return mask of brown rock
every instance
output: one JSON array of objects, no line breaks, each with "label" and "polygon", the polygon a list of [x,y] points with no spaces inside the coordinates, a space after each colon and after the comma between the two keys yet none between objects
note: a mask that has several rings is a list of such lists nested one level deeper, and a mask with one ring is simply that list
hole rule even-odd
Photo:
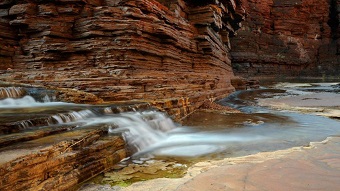
[{"label": "brown rock", "polygon": [[[339,1],[294,0],[286,1],[260,1],[248,0],[242,2],[242,7],[247,13],[246,21],[242,23],[242,28],[238,31],[238,35],[231,39],[232,49],[231,54],[235,73],[246,77],[251,76],[272,76],[276,77],[281,76],[305,76],[338,75],[335,71],[339,71],[339,55],[334,51],[329,51],[338,49],[339,45],[335,43],[339,36],[339,19],[337,16],[339,12],[336,8]],[[323,50],[328,49],[328,52]]]},{"label": "brown rock", "polygon": [[[2,178],[0,182],[0,190],[22,190],[26,189],[31,190],[69,190],[73,188],[78,184],[102,172],[118,162],[127,156],[127,152],[124,141],[121,137],[109,137],[104,136],[106,131],[100,130],[86,131],[68,132],[54,136],[48,136],[43,147],[33,141],[25,143],[21,143],[20,149],[8,147],[0,151],[3,156],[0,161],[0,175]],[[63,141],[60,141],[60,136],[64,136]],[[44,141],[42,139],[35,142]],[[30,144],[34,146],[24,146]],[[2,136],[1,141],[4,140]],[[71,139],[66,137],[72,137]]]},{"label": "brown rock", "polygon": [[14,5],[10,8],[9,13],[9,15],[13,15],[24,14],[32,15],[36,13],[36,5],[31,3],[26,3],[28,4],[20,4]]},{"label": "brown rock", "polygon": [[[76,1],[72,1],[59,1],[59,3],[36,1],[28,3],[23,2],[3,5],[0,9],[10,7],[9,12],[11,16],[7,18],[5,13],[1,18],[6,18],[4,26],[6,33],[2,32],[5,39],[13,38],[15,42],[6,46],[12,47],[0,52],[0,59],[13,61],[4,68],[12,68],[11,78],[6,77],[5,80],[57,87],[77,89],[92,94],[92,98],[83,95],[79,96],[75,94],[63,96],[63,100],[81,102],[91,102],[100,100],[109,101],[144,100],[166,102],[170,99],[179,101],[183,99],[191,100],[189,106],[175,106],[167,111],[183,117],[186,113],[202,104],[204,100],[211,97],[218,98],[228,95],[233,89],[229,78],[233,76],[229,52],[230,47],[229,36],[234,33],[240,16],[237,3],[233,1],[233,6],[228,2],[208,1],[203,4],[199,2],[178,0],[168,1],[143,0],[133,1]],[[14,30],[13,34],[8,32]]]}]

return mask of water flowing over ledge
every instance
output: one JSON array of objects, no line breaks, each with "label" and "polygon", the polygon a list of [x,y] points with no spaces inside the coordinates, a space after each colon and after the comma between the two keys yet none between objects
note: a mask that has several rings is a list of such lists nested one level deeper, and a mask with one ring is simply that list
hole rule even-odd
[{"label": "water flowing over ledge", "polygon": [[0,99],[7,98],[16,98],[21,97],[26,94],[26,92],[23,88],[19,87],[0,87]]},{"label": "water flowing over ledge", "polygon": [[[296,86],[291,86],[286,89],[267,89],[240,91],[219,102],[239,109],[244,113],[216,113],[204,111],[196,112],[183,121],[183,125],[176,124],[167,115],[152,108],[149,104],[137,103],[130,105],[92,105],[68,103],[45,99],[41,95],[38,100],[26,94],[19,98],[7,98],[0,100],[1,106],[0,119],[0,152],[3,157],[0,161],[1,175],[7,178],[0,184],[2,189],[7,190],[11,188],[20,189],[26,188],[24,184],[14,184],[20,174],[33,174],[33,176],[22,175],[22,179],[36,182],[33,188],[61,187],[61,182],[65,183],[67,177],[73,180],[72,187],[92,176],[105,171],[123,159],[131,157],[136,163],[144,163],[152,159],[165,158],[179,160],[200,160],[206,158],[222,158],[246,155],[266,151],[289,148],[294,146],[305,145],[312,141],[322,140],[328,136],[340,134],[339,122],[331,119],[310,115],[274,110],[256,105],[259,99],[268,99],[294,95],[301,91],[303,95],[309,95],[310,89],[294,89]],[[34,166],[44,166],[42,171],[32,172]],[[40,172],[49,173],[47,177],[43,176]],[[90,176],[79,176],[79,172]],[[57,169],[62,169],[62,173],[57,173]],[[14,168],[6,168],[13,165],[18,165]],[[70,165],[76,165],[71,170]]]}]

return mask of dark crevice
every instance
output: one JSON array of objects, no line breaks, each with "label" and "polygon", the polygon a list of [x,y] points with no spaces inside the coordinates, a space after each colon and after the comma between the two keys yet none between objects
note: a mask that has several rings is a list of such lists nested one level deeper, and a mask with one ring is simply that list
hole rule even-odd
[{"label": "dark crevice", "polygon": [[209,0],[187,0],[188,5],[191,7],[201,6],[205,6],[209,4],[213,4],[211,3],[215,4],[213,1]]},{"label": "dark crevice", "polygon": [[337,39],[338,37],[337,33],[339,25],[339,21],[337,9],[337,0],[330,0],[329,16],[328,25],[330,26],[331,30],[331,34],[333,39]]}]

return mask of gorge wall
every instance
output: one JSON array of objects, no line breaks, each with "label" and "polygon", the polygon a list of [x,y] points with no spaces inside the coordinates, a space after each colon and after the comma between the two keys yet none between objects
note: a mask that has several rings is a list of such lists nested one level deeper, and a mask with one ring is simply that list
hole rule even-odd
[{"label": "gorge wall", "polygon": [[[2,80],[62,88],[71,88],[93,94],[105,101],[122,101],[141,100],[152,101],[156,100],[155,105],[168,110],[172,115],[182,116],[196,108],[205,100],[225,96],[234,90],[229,78],[233,77],[229,52],[230,48],[229,36],[234,33],[242,19],[244,12],[240,9],[239,2],[226,0],[221,1],[145,0],[53,0],[46,1],[36,0],[6,0],[0,2],[0,66]],[[77,102],[89,102],[86,97]]]},{"label": "gorge wall", "polygon": [[[89,93],[96,96],[85,96],[81,93],[76,100],[66,100],[79,102],[140,100],[153,101],[155,105],[165,109],[173,115],[182,116],[201,105],[204,100],[213,99],[227,95],[234,89],[230,80],[234,76],[231,66],[232,61],[234,73],[247,77],[252,76],[310,76],[337,75],[340,68],[339,14],[340,10],[340,0],[291,0],[287,1],[271,0],[218,0],[214,1],[174,0],[167,1],[163,0],[51,0],[47,1],[33,0],[2,0],[0,4],[0,74],[1,80],[62,88],[70,88]],[[72,97],[64,94],[63,98]]]},{"label": "gorge wall", "polygon": [[[165,110],[176,119],[188,114],[206,101],[226,96],[235,89],[232,84],[234,73],[246,76],[259,75],[268,76],[280,74],[287,75],[338,75],[339,68],[339,0],[178,0],[0,0],[0,81],[37,85],[59,90],[59,98],[68,101],[82,103],[94,102],[145,101]],[[0,190],[67,190],[107,169],[128,155],[124,141],[119,136],[112,139],[106,139],[107,130],[95,130],[45,148],[37,148],[37,154],[28,154],[22,157],[5,154],[11,158],[0,166]],[[40,132],[40,137],[59,131],[68,131],[69,127],[64,126],[50,132]],[[5,143],[14,142],[4,136],[0,141],[0,145],[6,147]],[[14,137],[16,143],[28,137]],[[36,139],[38,135],[30,135],[29,140]]]},{"label": "gorge wall", "polygon": [[231,53],[234,71],[236,75],[251,76],[335,76],[339,76],[340,66],[340,53],[339,26],[340,0],[288,0],[284,1],[278,0],[244,0],[242,6],[247,15],[242,27],[232,39],[231,42],[233,48]]}]

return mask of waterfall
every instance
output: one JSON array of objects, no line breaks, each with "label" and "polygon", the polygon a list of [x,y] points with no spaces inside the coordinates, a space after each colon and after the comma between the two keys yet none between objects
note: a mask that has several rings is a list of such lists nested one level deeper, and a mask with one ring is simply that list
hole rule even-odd
[{"label": "waterfall", "polygon": [[33,104],[37,103],[35,99],[33,97],[29,96],[24,96],[24,97],[19,99],[7,98],[3,100],[0,100],[0,106],[7,107],[5,106],[11,107],[26,105],[30,104],[34,105]]},{"label": "waterfall", "polygon": [[150,112],[123,113],[121,114],[122,118],[116,121],[118,128],[110,132],[119,131],[123,131],[123,135],[128,143],[136,147],[140,151],[141,151],[156,143],[157,143],[167,138],[166,132],[170,131],[176,127],[170,118],[167,117],[162,113],[154,111],[148,111]]},{"label": "waterfall", "polygon": [[32,96],[27,95],[23,97],[15,99],[13,98],[8,98],[1,100],[0,101],[0,108],[29,108],[34,107],[53,106],[74,105],[78,105],[81,106],[80,104],[76,104],[63,102],[50,102],[50,100],[49,98],[45,96],[44,101],[47,101],[45,102],[39,102],[35,100]]},{"label": "waterfall", "polygon": [[34,126],[34,125],[31,120],[26,120],[24,121],[18,122],[21,129],[27,129],[33,126]]},{"label": "waterfall", "polygon": [[51,102],[52,99],[47,95],[46,95],[42,98],[43,102]]},{"label": "waterfall", "polygon": [[111,107],[107,107],[105,108],[104,109],[104,113],[107,114],[113,114],[112,108]]},{"label": "waterfall", "polygon": [[162,113],[155,111],[145,111],[141,112],[127,112],[114,115],[106,115],[94,117],[86,119],[81,127],[103,125],[107,126],[110,133],[122,134],[128,144],[134,147],[139,151],[145,149],[149,146],[163,140],[167,137],[166,132],[176,128],[176,127],[172,120]]},{"label": "waterfall", "polygon": [[50,121],[50,124],[55,124],[52,122],[53,120],[57,122],[57,124],[62,124],[66,123],[75,122],[81,120],[85,120],[96,116],[97,115],[90,110],[86,109],[87,110],[76,111],[72,111],[68,113],[60,113],[52,116],[49,121]]},{"label": "waterfall", "polygon": [[[189,127],[179,127],[164,113],[152,110],[142,111],[136,111],[137,109],[130,105],[91,106],[87,105],[65,103],[61,102],[37,102],[32,96],[26,96],[18,99],[8,98],[0,101],[0,114],[13,115],[20,114],[20,121],[12,122],[10,118],[8,123],[5,122],[3,132],[17,132],[29,130],[32,131],[38,129],[42,131],[47,127],[46,132],[62,127],[73,126],[69,130],[73,130],[89,128],[106,128],[110,135],[116,134],[122,135],[128,145],[135,149],[134,157],[138,157],[147,155],[162,156],[167,156],[194,157],[222,151],[231,142],[247,142],[264,138],[252,135],[244,136],[243,135],[221,132],[198,131]],[[25,112],[30,112],[26,120],[22,120]],[[17,116],[11,116],[15,119]]]},{"label": "waterfall", "polygon": [[0,87],[0,99],[7,98],[18,98],[24,96],[26,93],[25,89],[21,87]]}]

